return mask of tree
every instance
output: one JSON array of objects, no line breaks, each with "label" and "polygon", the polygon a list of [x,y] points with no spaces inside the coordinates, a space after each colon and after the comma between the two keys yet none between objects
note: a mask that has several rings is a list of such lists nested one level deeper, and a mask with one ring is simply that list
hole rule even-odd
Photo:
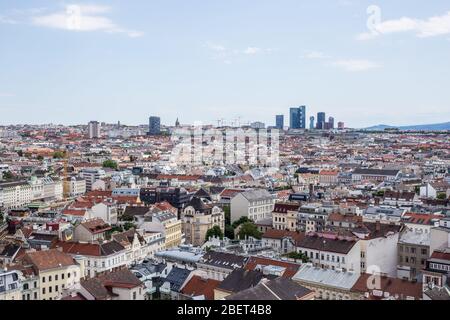
[{"label": "tree", "polygon": [[446,193],[440,193],[437,195],[437,199],[441,200],[445,200],[447,197]]},{"label": "tree", "polygon": [[38,155],[37,160],[42,161],[44,158],[42,155]]},{"label": "tree", "polygon": [[116,162],[112,160],[107,160],[103,162],[103,168],[108,168],[115,169],[115,171],[118,167],[118,166],[117,162]]},{"label": "tree", "polygon": [[134,228],[135,230],[136,226],[134,223],[130,222],[126,222],[123,227],[125,231],[127,231]]},{"label": "tree", "polygon": [[210,237],[220,237],[218,238],[223,239],[224,234],[223,233],[219,226],[214,226],[214,227],[208,230],[205,237],[206,240],[209,240]]},{"label": "tree", "polygon": [[61,151],[57,151],[53,153],[53,158],[56,159],[63,159],[65,156],[65,152]]},{"label": "tree", "polygon": [[225,218],[225,224],[227,225],[231,225],[231,216],[230,207],[229,205],[225,205],[224,207],[223,205],[223,209]]},{"label": "tree", "polygon": [[242,224],[249,222],[252,222],[248,217],[244,216],[242,216],[239,220],[235,221],[232,225],[233,229],[235,229]]},{"label": "tree", "polygon": [[225,228],[225,237],[227,237],[229,239],[234,239],[235,237],[234,228],[232,226],[228,225],[226,225]]},{"label": "tree", "polygon": [[17,153],[19,157],[23,157],[23,151],[22,150],[18,150]]},{"label": "tree", "polygon": [[252,222],[246,222],[241,225],[238,235],[239,239],[244,239],[247,237],[253,237],[257,239],[261,239],[262,235],[262,234],[258,229],[256,225]]},{"label": "tree", "polygon": [[3,179],[6,180],[12,180],[14,178],[14,174],[13,176],[12,172],[8,171],[4,171],[6,172],[3,172]]}]

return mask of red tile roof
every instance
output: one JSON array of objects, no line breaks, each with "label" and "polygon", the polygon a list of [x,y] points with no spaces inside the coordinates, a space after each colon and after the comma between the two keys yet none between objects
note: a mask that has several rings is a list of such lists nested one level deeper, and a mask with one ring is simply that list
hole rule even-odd
[{"label": "red tile roof", "polygon": [[431,256],[431,258],[435,259],[446,260],[450,261],[450,252],[436,251],[435,250]]},{"label": "red tile roof", "polygon": [[443,217],[438,215],[428,214],[415,213],[407,212],[403,217],[404,222],[409,223],[424,225],[432,225],[434,224],[432,220],[439,220]]},{"label": "red tile roof", "polygon": [[86,214],[86,210],[77,210],[67,209],[62,212],[64,215],[77,216],[85,216]]},{"label": "red tile roof", "polygon": [[[413,297],[416,299],[422,299],[422,283],[415,283],[400,279],[394,278],[384,277],[380,277],[380,288],[376,289],[380,291],[387,292],[392,296],[398,295],[400,299],[406,299],[406,297]],[[369,278],[373,276],[369,274],[362,274],[358,280],[352,288],[351,291],[355,292],[364,293],[369,292],[372,298],[378,298],[373,295],[373,289],[369,289],[368,286],[372,286],[374,283]]]},{"label": "red tile roof", "polygon": [[274,207],[274,208],[273,212],[280,213],[286,213],[289,211],[298,211],[298,210],[300,206],[299,204],[285,203],[276,203]]},{"label": "red tile roof", "polygon": [[70,255],[62,252],[56,249],[40,251],[30,252],[25,255],[24,260],[32,264],[37,270],[41,271],[76,265],[76,263]]},{"label": "red tile roof", "polygon": [[181,291],[181,293],[191,296],[191,297],[204,295],[206,300],[214,300],[214,290],[221,282],[217,280],[211,279],[205,279],[199,276],[193,276],[189,282],[185,285]]}]

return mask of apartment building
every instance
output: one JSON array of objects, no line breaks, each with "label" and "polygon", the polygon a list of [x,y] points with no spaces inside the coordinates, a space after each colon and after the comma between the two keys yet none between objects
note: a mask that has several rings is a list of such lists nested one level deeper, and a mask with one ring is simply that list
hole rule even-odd
[{"label": "apartment building", "polygon": [[0,182],[0,205],[7,209],[18,208],[31,203],[34,201],[45,200],[62,200],[63,196],[63,189],[62,182],[54,180],[48,177],[44,178],[39,178],[33,177],[28,181],[24,180],[11,182]]},{"label": "apartment building", "polygon": [[377,181],[375,182],[391,181],[395,181],[399,176],[401,172],[400,170],[375,169],[371,169],[357,168],[352,173],[352,181],[354,182]]},{"label": "apartment building", "polygon": [[0,301],[4,300],[22,300],[21,287],[19,276],[19,273],[16,271],[4,271],[0,270]]},{"label": "apartment building", "polygon": [[274,196],[270,194],[267,190],[261,189],[252,190],[238,193],[231,199],[230,207],[231,215],[231,223],[238,220],[242,217],[246,217],[256,222],[267,219],[271,218],[272,213],[275,205],[275,200]]},{"label": "apartment building", "polygon": [[311,262],[316,266],[322,268],[334,270],[352,271],[360,274],[360,244],[358,240],[352,237],[341,237],[333,234],[317,233],[315,234],[303,237],[297,244],[297,252],[303,254],[308,257]]},{"label": "apartment building", "polygon": [[178,219],[177,214],[167,211],[161,211],[146,215],[143,223],[140,224],[139,229],[143,229],[147,232],[159,232],[163,234],[165,241],[164,245],[165,249],[172,248],[178,246],[183,243],[184,240],[182,230],[182,221]]},{"label": "apartment building", "polygon": [[86,189],[87,191],[91,191],[94,183],[99,180],[101,180],[106,177],[106,173],[105,170],[101,169],[91,168],[85,168],[80,171],[79,176],[85,180],[86,182]]},{"label": "apartment building", "polygon": [[422,271],[426,266],[426,262],[430,254],[430,233],[407,228],[401,233],[398,244],[398,278],[410,280],[422,281]]},{"label": "apartment building", "polygon": [[89,243],[101,241],[106,239],[106,232],[112,229],[110,225],[106,223],[100,218],[94,218],[81,223],[74,228],[73,237],[74,241],[91,242]]},{"label": "apartment building", "polygon": [[272,225],[274,229],[279,230],[283,230],[296,231],[298,226],[298,211],[301,205],[293,203],[276,203],[273,210],[272,215]]},{"label": "apartment building", "polygon": [[55,249],[50,250],[30,252],[25,255],[24,262],[32,266],[39,278],[39,285],[40,291],[39,296],[39,300],[55,300],[60,298],[63,290],[74,287],[79,284],[80,280],[84,273],[84,263],[83,259],[75,258],[70,255]]},{"label": "apartment building", "polygon": [[195,246],[201,246],[205,241],[207,231],[217,225],[224,233],[225,225],[225,215],[222,209],[207,198],[193,197],[181,213],[182,231],[185,236],[185,241],[187,244],[191,244]]},{"label": "apartment building", "polygon": [[78,177],[71,177],[64,181],[64,186],[63,184],[64,192],[64,197],[67,198],[75,198],[84,195],[86,192],[86,180],[82,178]]},{"label": "apartment building", "polygon": [[66,242],[59,242],[53,247],[74,258],[74,259],[80,257],[84,260],[84,266],[80,278],[91,278],[105,272],[110,272],[131,264],[132,260],[128,260],[127,251],[123,245],[115,241],[111,241],[100,244],[96,243]]}]

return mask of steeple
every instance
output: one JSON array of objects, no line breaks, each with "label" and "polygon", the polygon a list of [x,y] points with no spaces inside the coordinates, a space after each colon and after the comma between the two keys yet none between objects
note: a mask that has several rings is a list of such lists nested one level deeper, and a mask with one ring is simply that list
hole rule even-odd
[{"label": "steeple", "polygon": [[175,124],[176,127],[179,127],[180,125],[180,121],[179,123],[178,117]]}]

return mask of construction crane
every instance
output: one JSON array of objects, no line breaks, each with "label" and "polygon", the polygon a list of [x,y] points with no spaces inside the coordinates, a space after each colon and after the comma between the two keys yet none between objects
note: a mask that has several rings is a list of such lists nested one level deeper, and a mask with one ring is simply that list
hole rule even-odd
[{"label": "construction crane", "polygon": [[65,195],[69,194],[68,190],[67,190],[69,182],[68,163],[71,156],[71,150],[69,146],[66,146],[66,151],[64,156],[63,165],[63,195]]}]

